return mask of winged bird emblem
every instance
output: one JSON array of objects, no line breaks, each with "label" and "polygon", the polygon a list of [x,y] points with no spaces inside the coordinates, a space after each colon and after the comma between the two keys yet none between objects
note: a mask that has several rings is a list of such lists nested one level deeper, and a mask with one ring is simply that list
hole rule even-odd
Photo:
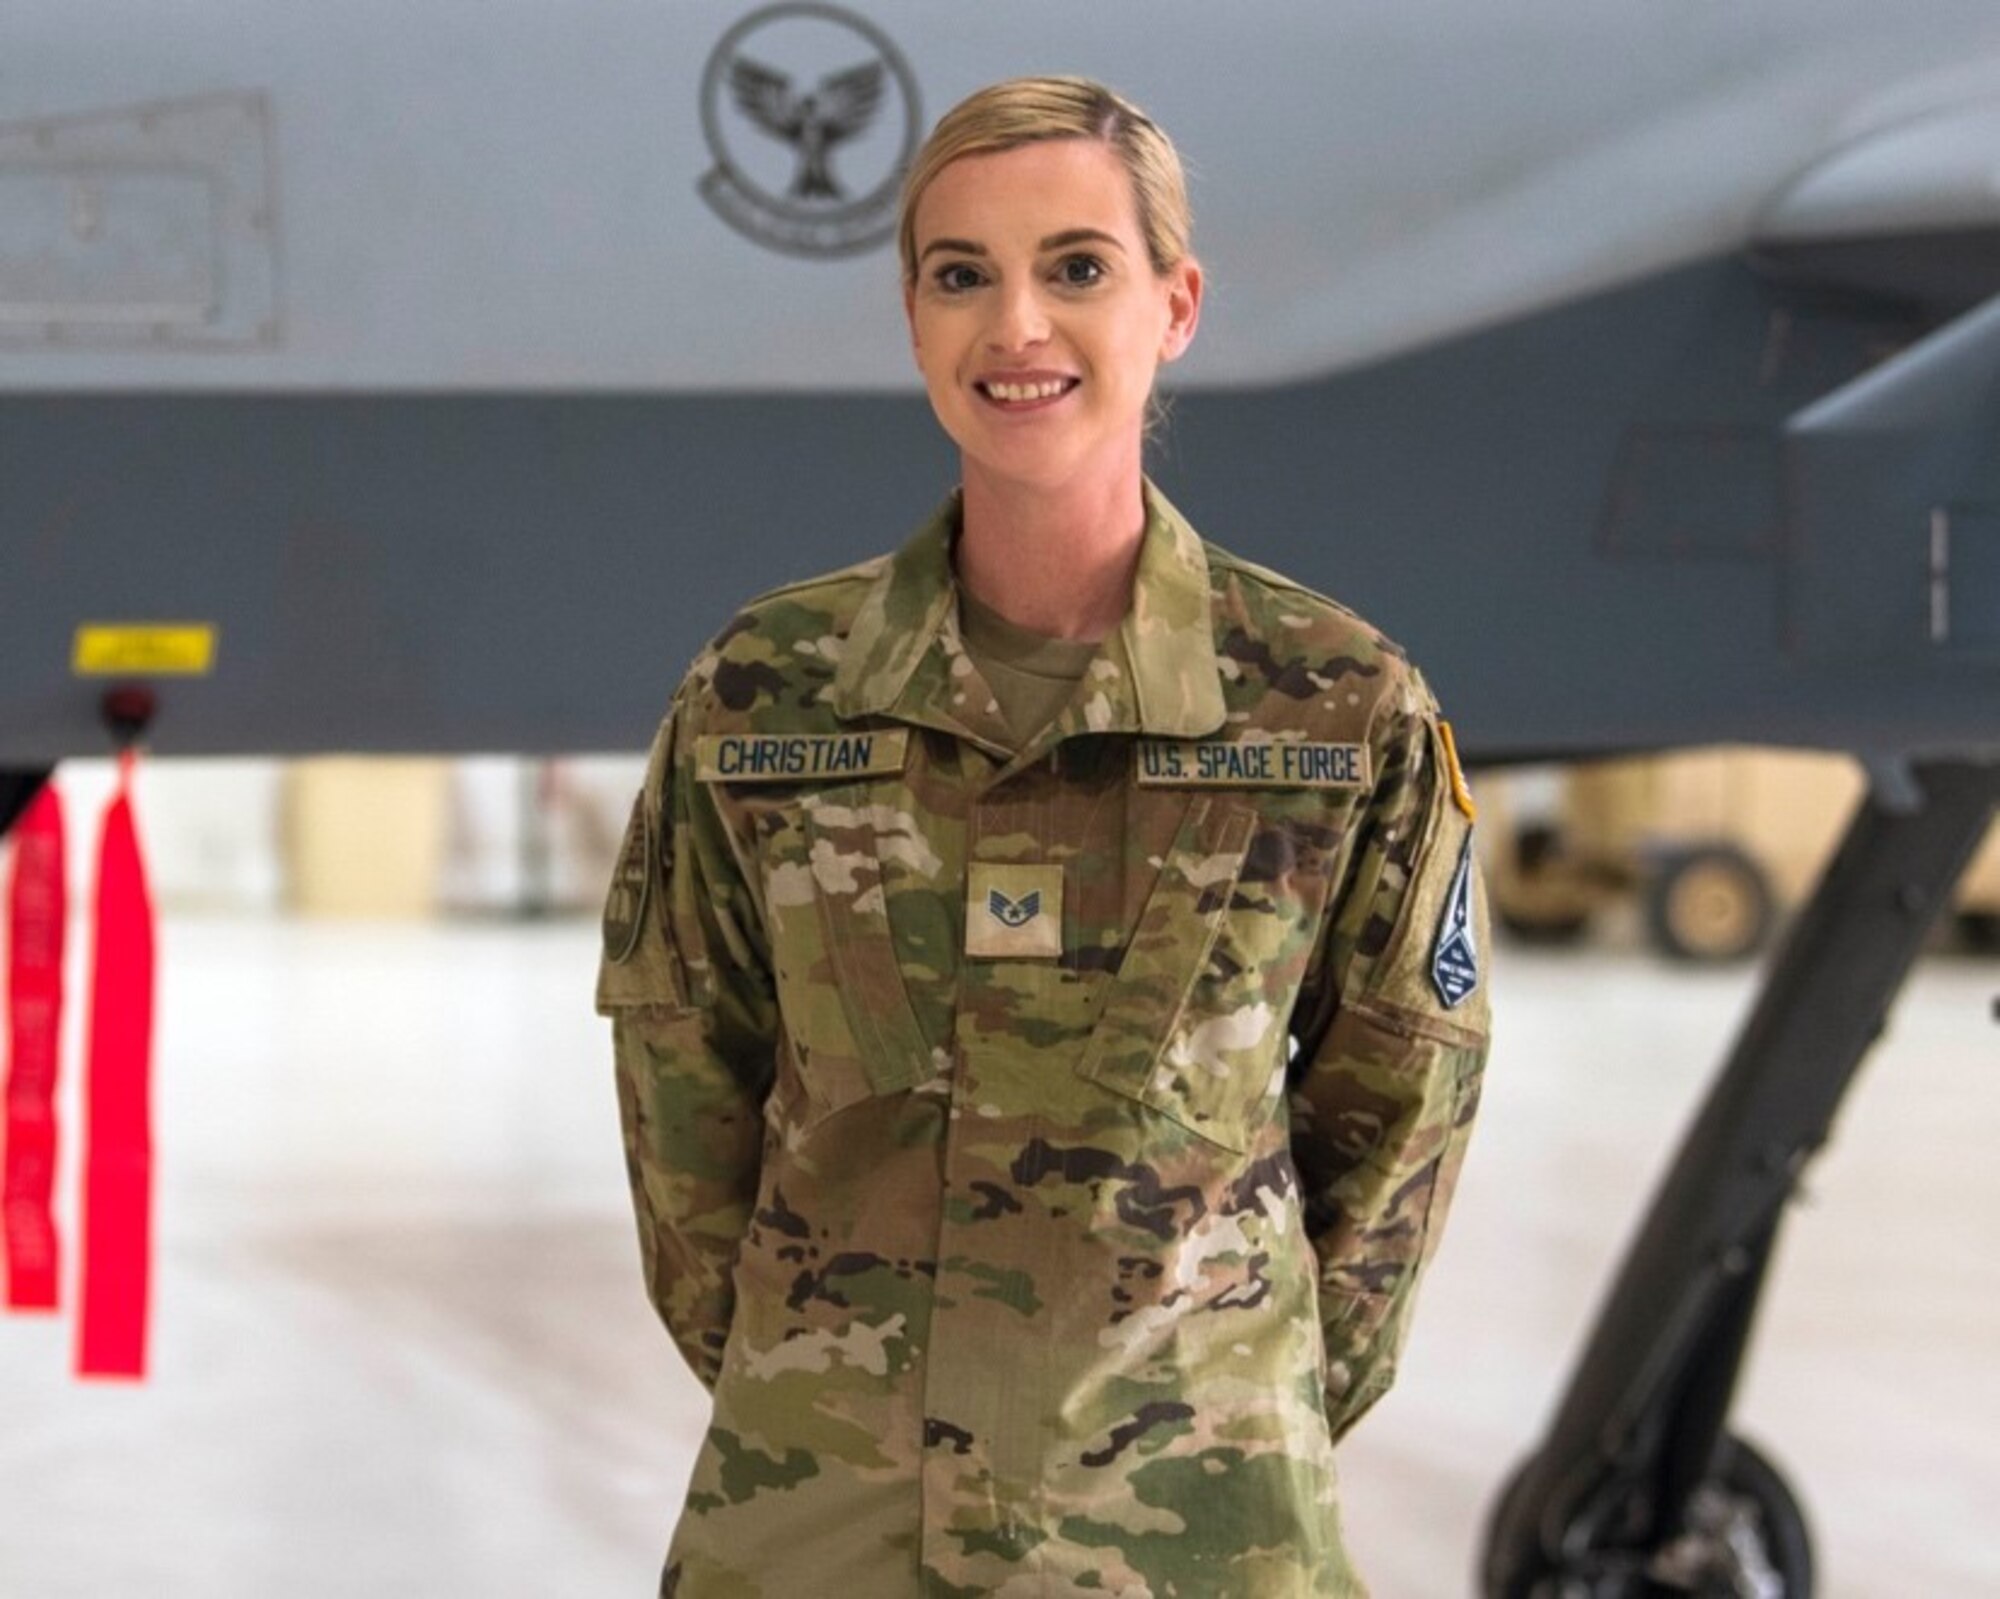
[{"label": "winged bird emblem", "polygon": [[790,76],[740,55],[730,65],[730,82],[737,107],[764,131],[797,147],[798,164],[788,192],[795,199],[844,199],[827,160],[834,146],[864,130],[879,111],[883,91],[885,64],[878,60],[825,75],[810,93],[796,94]]},{"label": "winged bird emblem", "polygon": [[1029,892],[1017,900],[1012,900],[996,889],[990,889],[988,905],[990,914],[1003,925],[1011,929],[1018,929],[1034,919],[1041,910],[1041,894],[1039,890]]}]

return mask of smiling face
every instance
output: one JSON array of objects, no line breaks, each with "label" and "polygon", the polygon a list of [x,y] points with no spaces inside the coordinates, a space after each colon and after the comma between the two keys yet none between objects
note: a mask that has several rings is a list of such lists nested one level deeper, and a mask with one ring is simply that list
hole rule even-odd
[{"label": "smiling face", "polygon": [[1130,179],[1109,144],[1066,137],[958,159],[943,167],[918,199],[915,215],[916,273],[905,295],[915,354],[939,421],[961,450],[966,476],[1050,491],[1137,479],[1145,414],[1157,367],[1185,351],[1198,320],[1202,278],[1192,259],[1157,274],[1149,261]]}]

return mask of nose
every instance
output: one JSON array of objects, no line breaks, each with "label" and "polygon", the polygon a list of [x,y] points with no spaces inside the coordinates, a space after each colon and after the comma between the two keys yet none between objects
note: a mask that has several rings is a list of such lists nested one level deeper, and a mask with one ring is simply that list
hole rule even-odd
[{"label": "nose", "polygon": [[1017,281],[1004,286],[994,298],[994,317],[988,329],[988,343],[997,354],[1010,354],[1034,348],[1048,339],[1050,330],[1046,309],[1034,283]]}]

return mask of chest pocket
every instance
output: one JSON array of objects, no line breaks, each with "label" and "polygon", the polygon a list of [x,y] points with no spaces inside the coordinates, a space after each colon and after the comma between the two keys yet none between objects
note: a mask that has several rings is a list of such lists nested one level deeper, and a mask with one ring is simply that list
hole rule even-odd
[{"label": "chest pocket", "polygon": [[1280,1083],[1289,1006],[1275,1002],[1266,987],[1268,951],[1257,947],[1274,919],[1239,901],[1238,888],[1259,816],[1248,805],[1201,794],[1193,799],[1150,891],[1077,1071],[1083,1076],[1157,1111],[1203,1139],[1241,1153],[1250,1147]]},{"label": "chest pocket", "polygon": [[936,1073],[932,1053],[911,1006],[889,917],[884,879],[884,854],[926,850],[906,810],[887,803],[880,787],[859,782],[804,793],[770,814],[765,869],[765,895],[782,1027],[799,1086],[819,1114],[828,1114],[869,1098],[914,1088]]}]

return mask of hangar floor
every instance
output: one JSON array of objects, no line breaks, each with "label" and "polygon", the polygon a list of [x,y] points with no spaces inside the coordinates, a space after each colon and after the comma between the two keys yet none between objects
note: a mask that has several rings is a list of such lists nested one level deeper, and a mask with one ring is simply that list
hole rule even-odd
[{"label": "hangar floor", "polygon": [[[367,927],[175,917],[166,924],[158,1092],[160,1203],[153,1376],[143,1388],[72,1382],[68,1320],[0,1317],[0,1593],[12,1599],[270,1599],[605,1596],[649,1594],[703,1417],[700,1395],[645,1309],[625,1205],[603,1027],[588,1011],[595,934],[584,925]],[[2000,1594],[2000,1258],[1993,1219],[2000,1210],[2000,1051],[1994,963],[1933,956],[1907,992],[1787,1233],[1738,1420],[1785,1461],[1815,1514],[1828,1599]],[[1638,955],[1559,956],[1502,950],[1498,1035],[1481,1129],[1399,1388],[1345,1450],[1349,1526],[1380,1599],[1463,1597],[1485,1503],[1551,1403],[1622,1240],[1751,992],[1750,975],[1676,972]]]}]

